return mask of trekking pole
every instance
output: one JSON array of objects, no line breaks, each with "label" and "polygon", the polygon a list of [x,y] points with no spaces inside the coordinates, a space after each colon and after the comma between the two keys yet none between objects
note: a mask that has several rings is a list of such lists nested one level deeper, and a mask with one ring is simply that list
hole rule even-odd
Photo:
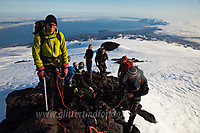
[{"label": "trekking pole", "polygon": [[45,99],[46,111],[48,111],[48,106],[47,97],[47,93],[46,84],[46,80],[44,76],[44,89]]}]

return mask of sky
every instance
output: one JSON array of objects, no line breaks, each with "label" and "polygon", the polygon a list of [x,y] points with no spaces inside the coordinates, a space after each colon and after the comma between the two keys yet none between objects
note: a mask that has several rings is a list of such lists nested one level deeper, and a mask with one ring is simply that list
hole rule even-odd
[{"label": "sky", "polygon": [[151,17],[166,18],[170,17],[179,18],[189,18],[200,19],[200,0],[41,0],[0,0],[0,17],[6,17],[29,16],[44,16],[47,14],[52,13],[58,16],[73,14],[80,15],[106,15],[124,16],[147,17]]}]

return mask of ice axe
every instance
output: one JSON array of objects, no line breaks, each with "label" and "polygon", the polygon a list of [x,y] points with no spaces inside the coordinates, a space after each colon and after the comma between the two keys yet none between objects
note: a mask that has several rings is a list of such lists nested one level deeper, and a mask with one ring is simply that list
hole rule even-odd
[{"label": "ice axe", "polygon": [[46,82],[46,78],[44,76],[44,89],[45,99],[46,111],[48,111],[48,104],[47,99],[47,95]]}]

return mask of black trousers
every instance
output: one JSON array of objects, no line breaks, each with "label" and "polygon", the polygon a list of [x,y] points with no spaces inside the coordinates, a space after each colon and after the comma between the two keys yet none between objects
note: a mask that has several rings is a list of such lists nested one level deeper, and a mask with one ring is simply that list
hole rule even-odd
[{"label": "black trousers", "polygon": [[92,59],[87,59],[86,62],[87,69],[89,76],[90,79],[92,79],[92,69],[91,71],[92,65]]},{"label": "black trousers", "polygon": [[98,64],[99,71],[100,70],[101,77],[102,79],[106,76],[104,74],[106,71],[107,67],[105,62],[98,62],[99,66]]},{"label": "black trousers", "polygon": [[[45,75],[44,73],[46,81],[47,98],[48,108],[49,110],[53,110],[61,106],[62,103],[56,82],[57,73],[56,72],[56,68],[53,66],[45,66]],[[62,89],[61,85],[62,81],[60,80],[58,80],[58,84],[61,91],[62,93]],[[45,94],[43,90],[43,95],[45,101]]]},{"label": "black trousers", "polygon": [[119,77],[119,86],[122,90],[123,86],[123,79],[126,73],[125,72],[121,73],[121,75]]},{"label": "black trousers", "polygon": [[131,127],[133,123],[137,113],[137,109],[140,103],[141,99],[141,98],[136,99],[132,98],[130,99],[128,99],[129,105],[129,109],[131,113],[128,121],[128,126],[130,126]]}]

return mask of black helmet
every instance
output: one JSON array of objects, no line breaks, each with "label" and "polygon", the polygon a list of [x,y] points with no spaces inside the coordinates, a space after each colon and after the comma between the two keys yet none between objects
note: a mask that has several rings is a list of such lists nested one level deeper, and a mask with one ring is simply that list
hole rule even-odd
[{"label": "black helmet", "polygon": [[48,15],[45,20],[45,24],[53,22],[54,23],[57,25],[57,21],[55,16],[53,15]]}]

